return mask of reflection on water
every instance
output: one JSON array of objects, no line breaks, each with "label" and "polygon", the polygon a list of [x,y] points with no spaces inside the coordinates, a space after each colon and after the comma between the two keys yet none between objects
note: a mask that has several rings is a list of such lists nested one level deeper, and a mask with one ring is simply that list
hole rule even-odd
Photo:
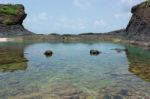
[{"label": "reflection on water", "polygon": [[0,72],[12,72],[18,70],[25,70],[27,68],[27,64],[26,61],[27,61],[24,56],[24,50],[22,45],[18,46],[18,45],[2,44],[0,44]]},{"label": "reflection on water", "polygon": [[142,79],[150,82],[150,52],[148,51],[143,50],[139,48],[129,47],[128,48],[129,50],[127,55],[129,62],[130,60],[129,71],[130,71]]},{"label": "reflection on water", "polygon": [[[111,49],[119,48],[123,49],[126,48],[122,45],[110,43],[56,43],[48,43],[26,44],[28,45],[20,44],[12,44],[2,43],[0,46],[0,93],[0,99],[124,99],[122,98],[131,99],[137,99],[135,98],[144,99],[149,99],[150,90],[149,75],[149,58],[150,60],[149,52],[145,52],[139,48],[136,52],[134,47],[128,47],[128,53],[122,52],[118,53],[118,52]],[[95,49],[100,51],[102,53],[95,57],[90,55],[90,49]],[[50,57],[46,57],[43,53],[47,50],[51,50],[55,53]],[[13,70],[15,72],[9,72]],[[147,75],[144,74],[147,73]]]}]

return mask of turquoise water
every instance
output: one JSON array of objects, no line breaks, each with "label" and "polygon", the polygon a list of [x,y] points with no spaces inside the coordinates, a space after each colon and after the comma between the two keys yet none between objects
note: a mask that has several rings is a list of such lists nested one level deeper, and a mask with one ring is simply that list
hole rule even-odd
[{"label": "turquoise water", "polygon": [[[103,43],[43,43],[21,44],[12,44],[4,43],[0,44],[1,49],[4,48],[13,53],[21,52],[23,53],[23,58],[27,59],[26,68],[21,68],[15,67],[11,71],[11,63],[8,68],[1,68],[0,73],[0,99],[112,99],[121,99],[125,98],[127,99],[133,97],[137,97],[140,99],[150,99],[150,85],[149,81],[145,80],[140,77],[129,71],[130,62],[127,56],[126,52],[119,53],[111,49],[119,48],[123,49],[126,47],[123,45],[111,43],[107,43],[101,42]],[[97,56],[91,56],[89,53],[90,49],[95,49],[103,52]],[[54,54],[50,57],[46,57],[43,53],[47,50],[52,50]],[[23,66],[22,64],[18,66]]]}]

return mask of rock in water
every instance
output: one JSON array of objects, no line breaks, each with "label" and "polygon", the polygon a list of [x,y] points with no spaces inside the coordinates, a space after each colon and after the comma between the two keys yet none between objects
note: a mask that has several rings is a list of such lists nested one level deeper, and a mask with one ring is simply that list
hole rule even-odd
[{"label": "rock in water", "polygon": [[20,4],[13,5],[9,4],[0,4],[0,36],[14,36],[23,35],[27,35],[32,34],[32,33],[25,29],[22,24],[24,19],[26,18],[27,14],[25,12],[24,6]]},{"label": "rock in water", "polygon": [[100,51],[96,50],[90,50],[90,55],[95,55],[95,56],[100,54]]},{"label": "rock in water", "polygon": [[53,52],[50,50],[46,50],[48,51],[45,51],[44,55],[47,56],[52,56]]},{"label": "rock in water", "polygon": [[129,49],[124,49],[116,48],[111,50],[115,50],[119,53],[122,52],[126,52],[127,54],[128,50]]}]

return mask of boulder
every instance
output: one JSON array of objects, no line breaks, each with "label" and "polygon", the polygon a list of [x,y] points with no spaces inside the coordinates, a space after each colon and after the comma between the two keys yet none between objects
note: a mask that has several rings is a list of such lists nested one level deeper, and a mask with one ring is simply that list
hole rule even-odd
[{"label": "boulder", "polygon": [[52,56],[53,54],[54,53],[50,50],[48,50],[44,52],[44,55],[47,56]]},{"label": "boulder", "polygon": [[99,55],[101,52],[97,50],[90,50],[90,55]]}]

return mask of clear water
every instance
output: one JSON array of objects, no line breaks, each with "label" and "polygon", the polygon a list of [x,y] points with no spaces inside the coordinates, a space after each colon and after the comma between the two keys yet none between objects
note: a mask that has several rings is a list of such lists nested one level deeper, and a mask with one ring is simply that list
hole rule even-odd
[{"label": "clear water", "polygon": [[[110,99],[114,96],[114,99],[124,99],[120,97],[128,98],[137,97],[140,99],[150,99],[150,83],[138,76],[128,70],[130,62],[125,52],[119,53],[111,49],[120,48],[122,49],[126,47],[119,44],[107,43],[101,42],[103,43],[44,43],[22,44],[14,44],[4,43],[0,44],[0,49],[5,48],[13,53],[18,53],[14,51],[21,50],[24,56],[28,61],[27,63],[27,67],[22,69],[16,67],[16,68],[11,71],[10,69],[11,65],[3,71],[4,67],[2,69],[0,73],[0,99]],[[102,52],[99,56],[91,56],[89,53],[90,49],[96,49]],[[47,50],[51,50],[55,53],[50,57],[46,57],[43,53]]]}]

